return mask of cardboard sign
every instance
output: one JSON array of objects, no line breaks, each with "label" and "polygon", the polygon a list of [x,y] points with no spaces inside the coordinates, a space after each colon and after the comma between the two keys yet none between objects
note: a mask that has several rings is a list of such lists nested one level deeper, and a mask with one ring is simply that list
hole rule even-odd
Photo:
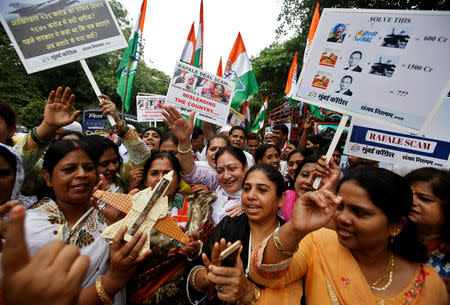
[{"label": "cardboard sign", "polygon": [[227,120],[227,124],[231,126],[241,126],[245,127],[244,117],[243,115],[232,108],[230,108],[229,113]]},{"label": "cardboard sign", "polygon": [[165,103],[165,96],[157,95],[139,95],[136,97],[137,115],[138,122],[142,122],[161,121],[163,120],[162,109]]},{"label": "cardboard sign", "polygon": [[412,131],[424,130],[450,89],[449,73],[450,65],[450,36],[448,32],[450,25],[450,13],[446,12],[336,9],[324,9],[316,32],[308,59],[300,75],[294,99],[299,100],[350,115],[368,119],[375,119],[380,123],[403,126]]},{"label": "cardboard sign", "polygon": [[11,0],[3,0],[0,4],[0,19],[27,72],[31,73],[43,70],[126,47],[127,44],[117,23],[108,2],[104,0],[79,0],[75,1],[61,0],[35,0],[18,2]]},{"label": "cardboard sign", "polygon": [[171,105],[178,109],[181,113],[189,115],[192,111],[196,111],[196,118],[211,123],[222,126],[226,124],[235,85],[233,82],[204,71],[179,61],[176,65],[175,71],[168,90],[166,98],[166,105]]},{"label": "cardboard sign", "polygon": [[343,153],[355,156],[399,165],[414,167],[435,167],[443,169],[450,167],[449,159],[450,147],[450,136],[448,132],[448,117],[450,114],[450,99],[448,98],[442,105],[438,113],[432,122],[429,130],[424,137],[419,137],[404,133],[400,131],[380,125],[376,125],[370,122],[361,119],[353,118],[349,133]]}]

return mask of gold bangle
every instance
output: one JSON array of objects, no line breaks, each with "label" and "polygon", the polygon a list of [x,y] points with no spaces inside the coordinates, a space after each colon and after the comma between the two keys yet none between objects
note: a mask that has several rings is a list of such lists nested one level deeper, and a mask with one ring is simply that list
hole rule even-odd
[{"label": "gold bangle", "polygon": [[204,267],[200,266],[195,268],[191,275],[191,279],[192,287],[196,290],[201,292],[206,290],[207,289],[203,289],[203,290],[198,287],[196,283],[196,278],[199,271],[203,269],[207,269]]},{"label": "gold bangle", "polygon": [[111,298],[105,291],[102,282],[102,275],[101,275],[97,277],[95,284],[96,291],[98,296],[103,304],[108,305],[112,305],[114,301],[114,298]]},{"label": "gold bangle", "polygon": [[254,289],[253,287],[252,295],[253,299],[251,303],[247,305],[255,305],[259,300],[261,296],[261,289],[257,286],[255,285]]},{"label": "gold bangle", "polygon": [[286,250],[281,241],[278,235],[279,227],[277,227],[273,233],[273,238],[274,244],[278,251],[279,251],[286,256],[293,256],[298,250],[298,244],[297,247],[292,251]]}]

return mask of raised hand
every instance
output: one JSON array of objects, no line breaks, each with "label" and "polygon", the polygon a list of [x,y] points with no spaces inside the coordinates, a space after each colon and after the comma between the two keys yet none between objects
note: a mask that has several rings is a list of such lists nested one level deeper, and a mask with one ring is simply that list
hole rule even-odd
[{"label": "raised hand", "polygon": [[22,205],[12,208],[6,235],[7,239],[2,257],[4,305],[24,305],[29,304],[44,305],[67,305],[76,303],[80,293],[82,283],[89,265],[89,258],[80,254],[78,249],[74,246],[65,246],[59,241],[51,241],[38,251],[34,257],[30,259],[25,239],[24,225],[25,209]]},{"label": "raised hand", "polygon": [[70,112],[75,100],[75,95],[70,93],[70,88],[68,87],[65,88],[64,93],[62,87],[58,87],[56,91],[52,90],[48,97],[47,103],[44,110],[44,118],[41,126],[46,127],[48,131],[54,132],[58,129],[74,122],[74,121],[81,111],[79,109],[70,115]]},{"label": "raised hand", "polygon": [[201,246],[200,242],[198,241],[199,237],[197,233],[191,233],[187,236],[191,239],[190,240],[188,244],[183,246],[180,251],[180,254],[184,255],[190,258],[190,259],[194,259],[199,254]]},{"label": "raised hand", "polygon": [[134,189],[139,187],[143,179],[143,168],[134,168],[132,164],[130,162],[130,168],[128,186],[128,190],[129,192]]},{"label": "raised hand", "polygon": [[100,108],[101,107],[103,115],[106,117],[107,115],[111,115],[117,124],[121,123],[121,121],[117,112],[115,104],[112,102],[108,96],[102,94],[98,96],[101,100],[99,104]]},{"label": "raised hand", "polygon": [[194,120],[195,112],[191,112],[189,116],[189,120],[186,120],[176,108],[172,106],[164,106],[164,112],[162,112],[164,117],[163,121],[171,130],[180,143],[185,143],[190,142],[190,138],[193,132],[194,126]]},{"label": "raised hand", "polygon": [[322,177],[320,188],[324,188],[330,190],[335,191],[339,182],[340,176],[340,169],[338,165],[334,161],[334,157],[331,158],[330,163],[326,164],[326,156],[321,156],[317,163],[317,165],[314,169],[314,177]]},{"label": "raised hand", "polygon": [[289,222],[295,231],[305,235],[324,226],[333,218],[336,207],[341,203],[342,199],[329,189],[323,187],[319,190],[309,192],[298,198],[297,199]]},{"label": "raised hand", "polygon": [[4,221],[3,217],[8,213],[9,213],[12,208],[18,204],[18,200],[12,200],[0,205],[0,252],[2,251],[3,245],[3,241],[5,237],[7,230],[8,224]]}]

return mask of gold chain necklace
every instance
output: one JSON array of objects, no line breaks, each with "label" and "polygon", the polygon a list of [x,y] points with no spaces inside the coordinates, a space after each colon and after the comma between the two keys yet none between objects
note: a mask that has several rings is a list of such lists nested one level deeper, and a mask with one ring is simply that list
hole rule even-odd
[{"label": "gold chain necklace", "polygon": [[[377,280],[372,284],[369,284],[369,287],[372,289],[379,291],[383,291],[387,289],[392,283],[393,272],[394,266],[394,256],[392,253],[391,256],[390,261],[386,270],[383,276]],[[379,282],[385,278],[389,270],[389,279],[385,286],[378,288],[379,287],[375,287]]]}]

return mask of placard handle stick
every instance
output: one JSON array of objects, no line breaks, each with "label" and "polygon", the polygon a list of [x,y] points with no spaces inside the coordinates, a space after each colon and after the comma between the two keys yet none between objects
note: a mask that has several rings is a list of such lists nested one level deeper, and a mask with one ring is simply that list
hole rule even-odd
[{"label": "placard handle stick", "polygon": [[[337,129],[332,140],[326,155],[326,160],[327,164],[330,162],[331,158],[340,138],[347,122],[349,117],[348,115],[343,115],[341,119]],[[313,188],[317,190],[321,181],[321,177],[317,177],[313,184]]]},{"label": "placard handle stick", "polygon": [[[87,76],[92,87],[97,97],[102,94],[89,68],[85,60],[81,58],[80,62],[86,75]],[[107,115],[107,118],[110,123],[113,126],[117,124],[111,115]],[[100,101],[101,101],[100,97],[99,100]]]}]

